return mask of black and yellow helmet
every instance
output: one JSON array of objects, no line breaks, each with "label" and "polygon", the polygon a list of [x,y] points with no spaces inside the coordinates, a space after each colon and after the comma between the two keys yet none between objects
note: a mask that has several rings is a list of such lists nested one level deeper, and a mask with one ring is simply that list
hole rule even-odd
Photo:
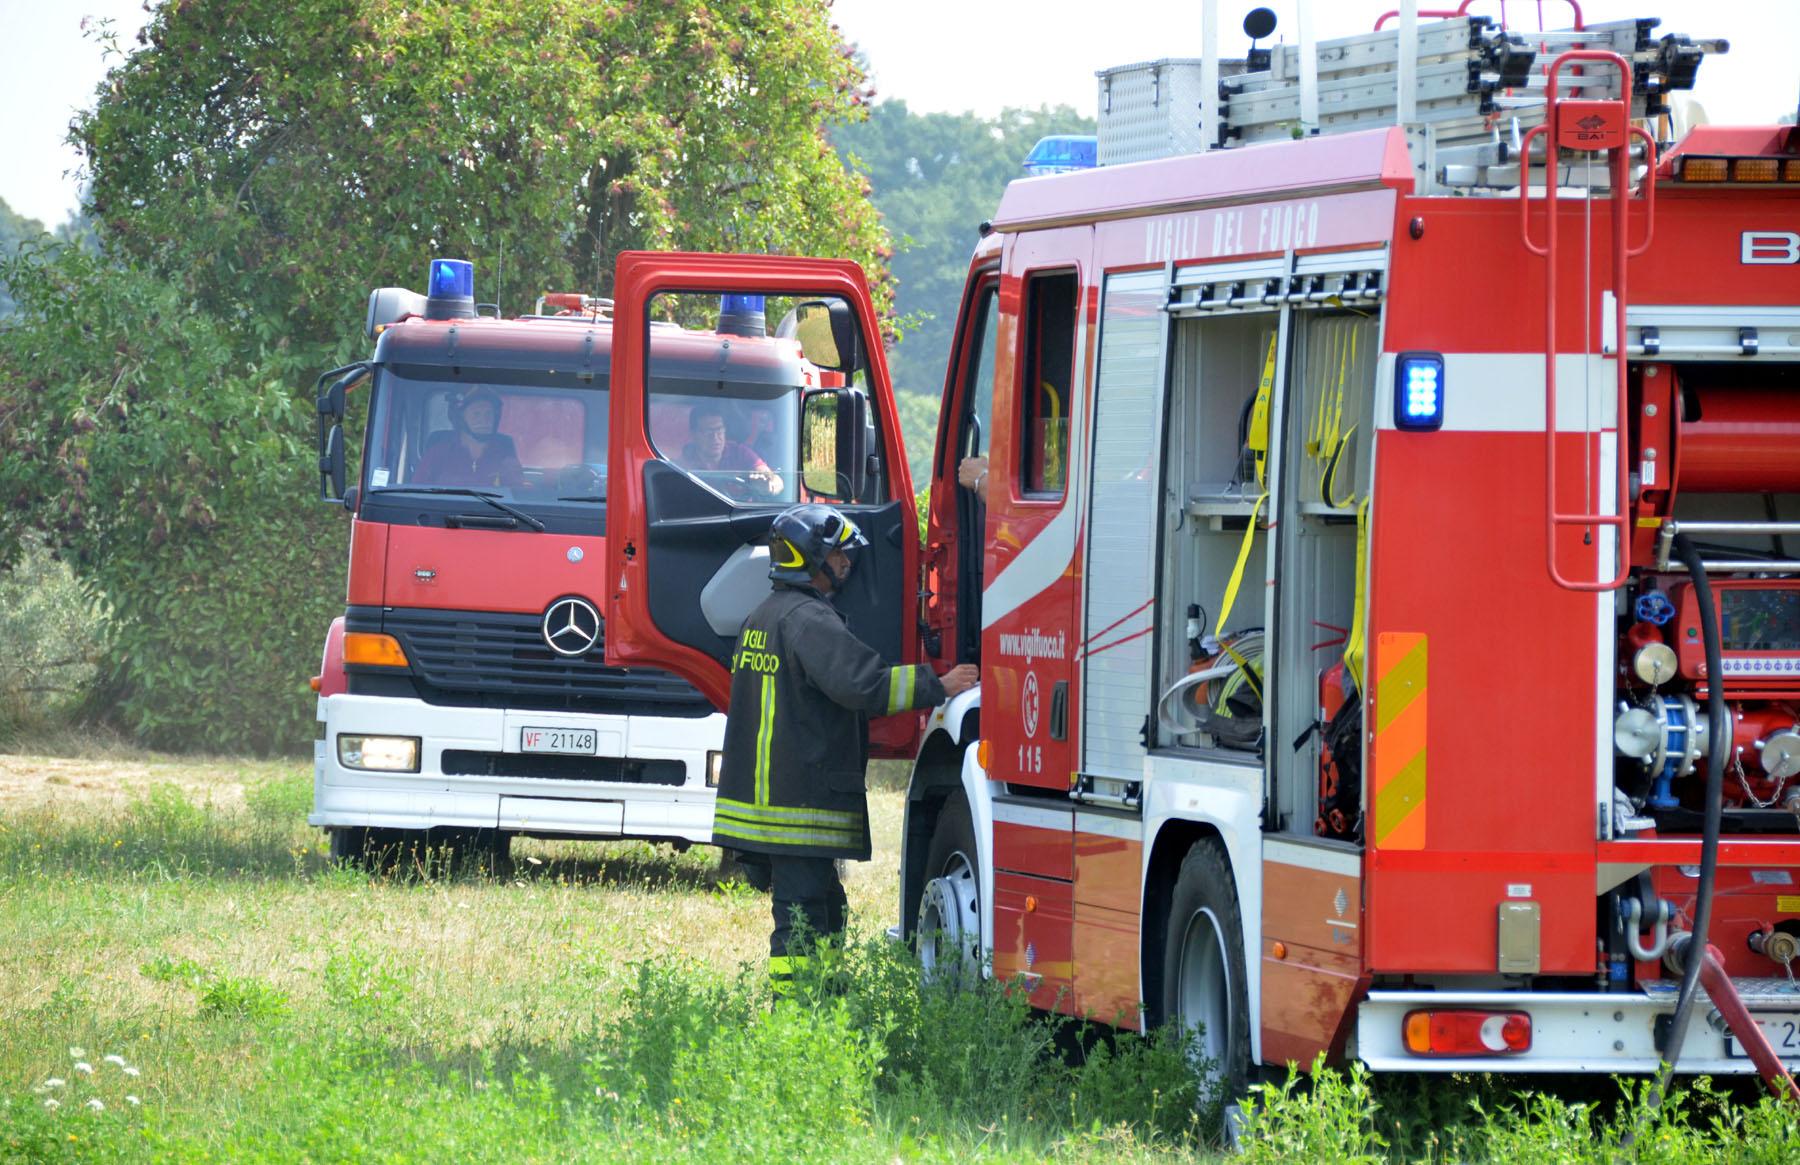
[{"label": "black and yellow helmet", "polygon": [[820,504],[803,504],[786,509],[775,518],[770,530],[770,576],[773,580],[810,586],[815,574],[824,570],[827,555],[834,549],[844,550],[854,563],[856,549],[869,545],[868,540],[851,520],[831,506]]}]

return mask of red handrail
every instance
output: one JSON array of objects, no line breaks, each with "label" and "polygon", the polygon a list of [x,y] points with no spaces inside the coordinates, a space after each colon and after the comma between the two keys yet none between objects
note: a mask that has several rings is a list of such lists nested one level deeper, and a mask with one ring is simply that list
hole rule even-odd
[{"label": "red handrail", "polygon": [[[1440,9],[1420,10],[1416,15],[1437,19],[1453,18],[1466,15],[1468,9],[1476,0],[1463,0],[1456,9]],[[1574,29],[1578,31],[1586,30],[1584,15],[1578,0],[1565,0],[1574,12]],[[1382,14],[1375,23],[1375,31],[1380,31],[1387,21],[1401,16],[1400,10],[1393,10]],[[1541,22],[1541,3],[1540,5],[1540,24]]]},{"label": "red handrail", "polygon": [[[1629,126],[1626,144],[1611,149],[1613,212],[1613,290],[1616,301],[1614,348],[1617,375],[1615,428],[1616,496],[1617,513],[1562,513],[1557,504],[1557,329],[1558,147],[1555,135],[1560,71],[1565,63],[1585,60],[1612,64],[1620,73],[1621,103],[1628,118],[1632,84],[1630,64],[1619,54],[1598,50],[1569,50],[1557,56],[1548,69],[1544,122],[1527,132],[1520,146],[1520,221],[1522,241],[1528,252],[1546,258],[1546,343],[1545,389],[1547,568],[1554,582],[1568,590],[1590,592],[1613,590],[1624,584],[1630,572],[1628,451],[1624,445],[1628,428],[1628,354],[1626,344],[1627,260],[1648,250],[1654,231],[1655,142],[1647,130]],[[1564,577],[1557,561],[1556,536],[1560,527],[1569,525],[1615,529],[1617,538],[1617,568],[1611,580],[1577,581]],[[1648,170],[1645,195],[1646,227],[1644,239],[1635,246],[1629,244],[1630,170],[1629,137],[1641,137],[1646,143]],[[1530,146],[1539,135],[1545,135],[1546,233],[1542,247],[1532,240],[1530,229]]]}]

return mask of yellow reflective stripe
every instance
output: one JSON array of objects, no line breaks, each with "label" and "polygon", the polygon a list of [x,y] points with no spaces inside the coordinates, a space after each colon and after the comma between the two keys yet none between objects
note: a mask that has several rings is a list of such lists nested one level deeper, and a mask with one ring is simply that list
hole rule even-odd
[{"label": "yellow reflective stripe", "polygon": [[787,976],[797,971],[801,971],[807,968],[812,960],[809,956],[801,955],[785,955],[783,956],[770,956],[768,965],[771,976]]},{"label": "yellow reflective stripe", "polygon": [[783,822],[770,820],[728,811],[715,811],[715,830],[724,823],[736,828],[754,829],[786,835],[806,832],[849,836],[853,835],[860,836],[860,821],[855,825],[839,824],[827,822]]},{"label": "yellow reflective stripe", "polygon": [[835,827],[852,828],[860,827],[862,814],[855,811],[835,810],[807,807],[764,805],[752,805],[732,799],[720,798],[715,803],[716,812],[722,812],[742,819],[765,820],[775,824],[817,823]]},{"label": "yellow reflective stripe", "polygon": [[747,824],[732,820],[716,818],[713,830],[714,839],[731,839],[797,847],[814,846],[829,848],[849,848],[861,844],[863,835],[859,832],[828,830],[823,827],[791,828]]},{"label": "yellow reflective stripe", "polygon": [[755,796],[758,804],[767,804],[770,794],[769,785],[770,752],[776,697],[773,675],[763,675],[762,680],[760,718],[755,765]]},{"label": "yellow reflective stripe", "polygon": [[889,715],[911,709],[916,689],[916,672],[913,665],[891,667],[889,674],[889,692],[887,711]]}]

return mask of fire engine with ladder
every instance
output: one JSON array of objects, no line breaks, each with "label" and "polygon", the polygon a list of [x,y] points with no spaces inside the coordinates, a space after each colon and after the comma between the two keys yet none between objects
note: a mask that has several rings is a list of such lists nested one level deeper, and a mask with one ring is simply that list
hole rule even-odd
[{"label": "fire engine with ladder", "polygon": [[927,543],[914,547],[903,463],[881,460],[887,372],[859,275],[820,260],[627,255],[617,285],[607,657],[668,668],[723,700],[727,643],[652,609],[659,548],[712,540],[719,559],[752,548],[767,524],[757,510],[695,500],[644,429],[646,304],[668,289],[834,295],[848,310],[844,367],[874,400],[862,429],[838,429],[839,499],[875,540],[851,622],[897,660],[980,661],[981,683],[924,723],[907,796],[900,913],[930,963],[1020,982],[1036,1005],[1134,1028],[1166,1021],[1194,1026],[1222,1078],[1317,1057],[1413,1071],[1758,1072],[1783,1089],[1800,1049],[1800,245],[1800,140],[1794,127],[1679,127],[1669,102],[1724,43],[1662,34],[1655,19],[1520,32],[1470,12],[1420,13],[1411,1],[1373,33],[1219,57],[1216,3],[1203,6],[1202,55],[1102,72],[1097,167],[1013,182],[975,250],[958,319],[932,473]]}]

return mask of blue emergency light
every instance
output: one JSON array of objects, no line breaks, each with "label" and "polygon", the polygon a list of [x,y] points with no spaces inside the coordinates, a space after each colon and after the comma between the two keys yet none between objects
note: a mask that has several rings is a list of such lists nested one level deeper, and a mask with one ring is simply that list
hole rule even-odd
[{"label": "blue emergency light", "polygon": [[473,285],[473,267],[470,261],[452,259],[433,259],[428,270],[426,318],[438,319],[475,318],[476,312]]},{"label": "blue emergency light", "polygon": [[1051,135],[1040,139],[1032,148],[1022,165],[1027,176],[1041,176],[1095,168],[1097,164],[1097,137],[1090,135]]},{"label": "blue emergency light", "polygon": [[762,337],[767,335],[765,307],[766,297],[760,294],[727,293],[720,296],[720,312],[717,333],[725,334]]},{"label": "blue emergency light", "polygon": [[1441,428],[1444,418],[1444,363],[1440,354],[1427,352],[1406,352],[1397,357],[1394,390],[1394,418],[1397,429],[1413,431],[1432,431]]}]

